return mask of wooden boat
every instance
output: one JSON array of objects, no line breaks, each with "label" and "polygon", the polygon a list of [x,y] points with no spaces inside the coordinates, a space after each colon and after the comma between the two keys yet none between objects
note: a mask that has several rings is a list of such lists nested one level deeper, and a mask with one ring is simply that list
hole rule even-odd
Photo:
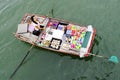
[{"label": "wooden boat", "polygon": [[45,48],[46,49],[58,52],[61,52],[67,54],[75,55],[80,56],[80,58],[86,57],[90,55],[90,50],[92,46],[93,41],[96,33],[96,31],[91,25],[85,26],[80,26],[71,22],[66,21],[54,18],[53,18],[46,16],[39,15],[33,14],[25,14],[20,24],[18,24],[18,27],[16,32],[15,35],[16,38],[28,43],[32,44],[41,48]]}]

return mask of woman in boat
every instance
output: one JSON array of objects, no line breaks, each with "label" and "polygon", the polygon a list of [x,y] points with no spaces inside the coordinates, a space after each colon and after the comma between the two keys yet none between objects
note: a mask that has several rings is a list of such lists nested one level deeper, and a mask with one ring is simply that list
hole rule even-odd
[{"label": "woman in boat", "polygon": [[[31,31],[34,35],[39,36],[41,32],[44,28],[44,26],[40,25],[38,19],[37,21],[37,16],[33,15],[32,17],[31,15],[31,19],[32,23],[31,21],[32,29],[32,31]],[[34,29],[34,30],[33,31],[33,29]]]}]

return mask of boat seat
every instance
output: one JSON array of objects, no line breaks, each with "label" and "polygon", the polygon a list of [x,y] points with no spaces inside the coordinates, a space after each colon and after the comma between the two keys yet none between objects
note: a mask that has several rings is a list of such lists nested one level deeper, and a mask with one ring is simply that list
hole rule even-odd
[{"label": "boat seat", "polygon": [[25,24],[18,24],[17,34],[18,32],[18,34],[27,33],[28,23],[23,23]]}]

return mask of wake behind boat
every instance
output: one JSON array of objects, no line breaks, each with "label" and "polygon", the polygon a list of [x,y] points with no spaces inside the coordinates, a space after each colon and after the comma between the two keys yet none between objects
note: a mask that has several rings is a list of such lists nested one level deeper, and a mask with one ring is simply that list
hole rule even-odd
[{"label": "wake behind boat", "polygon": [[18,24],[18,27],[16,32],[15,35],[16,38],[28,43],[33,44],[36,46],[50,50],[58,52],[61,52],[67,54],[75,55],[80,56],[80,58],[86,57],[90,55],[90,50],[92,46],[93,41],[96,33],[96,31],[91,25],[85,26],[80,26],[71,22],[66,21],[54,18],[48,17],[49,16],[44,16],[33,14],[25,14],[25,15],[22,20],[20,24]]}]

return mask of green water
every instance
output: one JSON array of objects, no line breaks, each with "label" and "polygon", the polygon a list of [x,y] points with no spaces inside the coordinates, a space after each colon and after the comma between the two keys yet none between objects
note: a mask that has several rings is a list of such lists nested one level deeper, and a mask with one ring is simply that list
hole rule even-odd
[{"label": "green water", "polygon": [[[77,23],[81,25],[87,25],[91,24],[97,31],[97,35],[95,38],[94,44],[91,52],[97,54],[110,57],[110,56],[114,55],[120,58],[120,14],[120,0],[0,0],[0,80],[7,80],[12,73],[20,62],[23,57],[24,56],[31,45],[28,44],[24,42],[22,42],[16,39],[12,33],[16,31],[18,23],[20,23],[20,22],[22,18],[25,13],[33,13],[45,15],[49,15],[49,16],[58,18],[70,21]],[[79,57],[72,56],[68,55],[62,55],[55,52],[50,51],[37,48],[33,48],[30,55],[29,55],[24,63],[12,79],[13,80],[120,80],[120,70],[119,68],[120,64],[115,64],[105,59],[94,57],[92,57],[84,59],[79,59]]]}]

